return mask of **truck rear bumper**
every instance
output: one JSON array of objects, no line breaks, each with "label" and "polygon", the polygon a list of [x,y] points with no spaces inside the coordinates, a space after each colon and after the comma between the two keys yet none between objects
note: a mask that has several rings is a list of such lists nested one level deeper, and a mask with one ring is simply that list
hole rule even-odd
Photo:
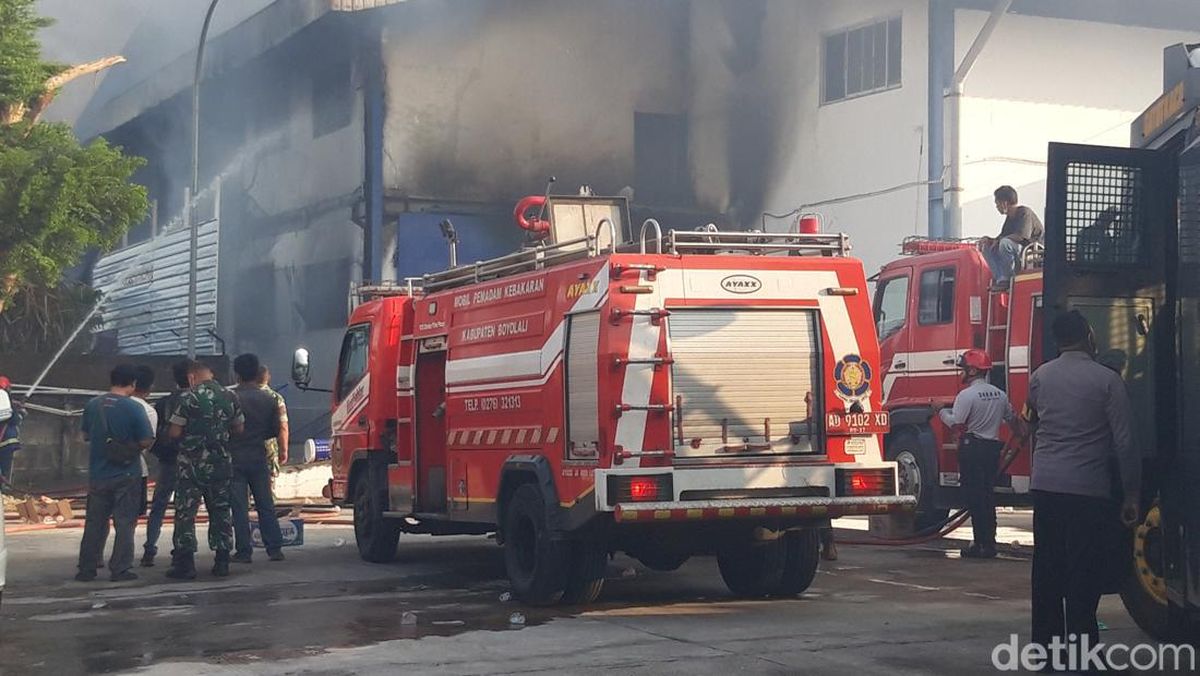
[{"label": "truck rear bumper", "polygon": [[719,500],[630,503],[619,503],[613,511],[616,522],[687,521],[768,518],[818,518],[823,519],[854,515],[875,515],[910,511],[916,508],[915,496],[896,496],[842,497],[814,497],[763,499],[723,499]]}]

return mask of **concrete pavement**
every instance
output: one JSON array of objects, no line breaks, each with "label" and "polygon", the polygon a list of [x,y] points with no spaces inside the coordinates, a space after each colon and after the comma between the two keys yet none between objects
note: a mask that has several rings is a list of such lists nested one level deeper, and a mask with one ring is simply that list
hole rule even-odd
[{"label": "concrete pavement", "polygon": [[[465,674],[604,673],[657,674],[800,673],[990,674],[992,647],[1028,629],[1028,560],[1014,556],[986,562],[958,560],[953,542],[906,548],[842,546],[840,562],[824,563],[811,592],[796,600],[752,602],[730,598],[711,559],[695,558],[675,573],[654,573],[621,556],[610,569],[611,578],[599,603],[589,609],[530,609],[500,599],[506,588],[500,549],[488,538],[403,536],[399,560],[386,566],[360,562],[348,526],[308,527],[304,547],[287,550],[289,561],[269,564],[261,553],[252,566],[235,566],[233,576],[221,581],[206,575],[212,556],[200,556],[201,578],[191,583],[170,583],[162,577],[165,567],[139,571],[143,579],[124,585],[70,582],[80,530],[10,536],[10,584],[0,616],[0,674],[122,673],[137,670],[152,674]],[[1114,596],[1101,605],[1106,641],[1144,641]],[[510,615],[523,613],[525,626],[510,625]],[[404,613],[415,613],[417,625],[403,625]]]}]

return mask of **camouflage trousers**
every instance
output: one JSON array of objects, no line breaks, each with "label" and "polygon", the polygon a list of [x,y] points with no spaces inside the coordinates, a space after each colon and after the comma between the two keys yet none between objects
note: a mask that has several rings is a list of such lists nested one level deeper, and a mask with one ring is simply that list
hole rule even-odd
[{"label": "camouflage trousers", "polygon": [[178,481],[175,493],[175,516],[173,542],[174,550],[179,553],[195,553],[198,549],[195,521],[201,501],[205,504],[209,519],[208,538],[210,550],[230,552],[233,548],[233,533],[231,499],[232,466],[229,457],[214,457],[207,453],[199,461],[186,458],[186,454],[180,454],[178,470]]},{"label": "camouflage trousers", "polygon": [[268,463],[271,475],[273,478],[278,476],[281,468],[279,460],[279,449],[277,439],[272,438],[265,441]]}]

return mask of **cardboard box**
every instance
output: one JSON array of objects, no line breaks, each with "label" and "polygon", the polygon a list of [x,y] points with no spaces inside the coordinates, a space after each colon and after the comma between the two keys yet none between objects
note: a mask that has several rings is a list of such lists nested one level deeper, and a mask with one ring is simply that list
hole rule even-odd
[{"label": "cardboard box", "polygon": [[[303,545],[304,524],[303,519],[294,517],[290,518],[279,518],[280,527],[283,538],[282,545],[286,547]],[[264,546],[258,520],[253,517],[250,522],[252,546],[261,550]]]}]

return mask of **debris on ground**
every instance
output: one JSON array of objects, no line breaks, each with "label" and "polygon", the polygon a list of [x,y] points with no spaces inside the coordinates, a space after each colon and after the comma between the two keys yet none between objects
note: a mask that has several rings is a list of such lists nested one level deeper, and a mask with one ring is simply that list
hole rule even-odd
[{"label": "debris on ground", "polygon": [[525,615],[519,612],[515,612],[510,615],[509,620],[510,626],[524,626],[526,623],[526,619]]},{"label": "debris on ground", "polygon": [[70,501],[65,499],[55,500],[45,496],[35,497],[27,497],[16,504],[15,509],[22,520],[29,524],[51,524],[62,523],[75,518]]}]

